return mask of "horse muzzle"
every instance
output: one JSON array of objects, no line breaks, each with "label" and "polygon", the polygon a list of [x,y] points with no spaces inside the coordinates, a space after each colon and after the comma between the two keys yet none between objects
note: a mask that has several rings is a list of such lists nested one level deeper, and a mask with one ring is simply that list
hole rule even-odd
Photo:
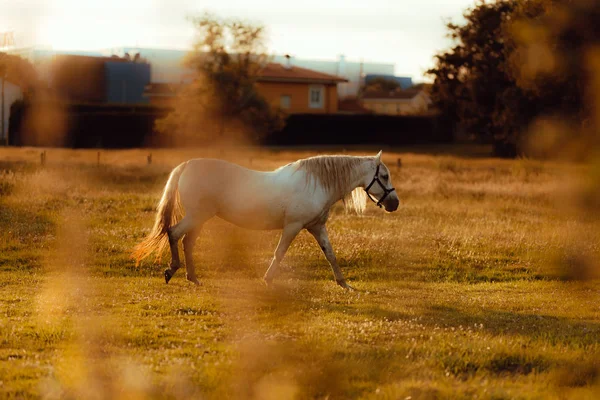
[{"label": "horse muzzle", "polygon": [[386,200],[384,203],[385,210],[388,212],[393,212],[397,210],[399,206],[399,199],[396,197],[391,198],[391,197],[387,199]]}]

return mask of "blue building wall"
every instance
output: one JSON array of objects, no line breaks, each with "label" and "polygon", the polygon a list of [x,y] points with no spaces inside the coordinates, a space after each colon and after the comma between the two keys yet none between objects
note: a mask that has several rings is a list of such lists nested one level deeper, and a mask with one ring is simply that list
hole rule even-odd
[{"label": "blue building wall", "polygon": [[143,96],[145,88],[150,82],[151,70],[150,65],[146,63],[139,63],[115,61],[105,61],[106,87],[106,102],[118,104],[149,104],[149,99]]}]

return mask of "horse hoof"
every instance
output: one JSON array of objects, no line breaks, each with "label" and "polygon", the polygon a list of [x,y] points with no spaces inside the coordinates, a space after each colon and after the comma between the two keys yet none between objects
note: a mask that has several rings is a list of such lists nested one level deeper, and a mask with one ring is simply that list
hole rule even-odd
[{"label": "horse hoof", "polygon": [[166,284],[168,284],[171,279],[173,275],[169,268],[164,271],[164,275]]},{"label": "horse hoof", "polygon": [[341,287],[349,291],[356,291],[356,289],[351,286],[348,284],[347,284],[345,280],[336,280],[336,283]]},{"label": "horse hoof", "polygon": [[273,288],[273,280],[271,279],[263,278],[262,281],[264,285],[268,288]]},{"label": "horse hoof", "polygon": [[200,283],[196,277],[186,277],[187,280],[193,283],[197,286],[201,285],[200,284]]}]

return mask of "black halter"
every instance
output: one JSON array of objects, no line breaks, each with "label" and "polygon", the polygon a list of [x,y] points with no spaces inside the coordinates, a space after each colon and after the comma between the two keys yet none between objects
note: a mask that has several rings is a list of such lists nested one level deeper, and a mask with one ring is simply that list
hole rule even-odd
[{"label": "black halter", "polygon": [[[388,189],[384,185],[380,180],[378,176],[379,174],[380,164],[378,164],[376,170],[375,175],[373,179],[369,185],[364,189],[368,196],[370,200],[372,200],[377,206],[381,208],[382,207],[382,203],[387,196],[395,190],[395,188]],[[378,201],[373,198],[369,192],[369,189],[373,186],[375,182],[377,182],[383,190],[384,194]]]}]

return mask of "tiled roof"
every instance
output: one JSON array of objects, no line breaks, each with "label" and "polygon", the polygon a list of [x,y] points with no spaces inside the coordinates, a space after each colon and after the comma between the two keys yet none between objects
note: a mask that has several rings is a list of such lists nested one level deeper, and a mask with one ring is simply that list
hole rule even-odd
[{"label": "tiled roof", "polygon": [[334,75],[327,74],[312,70],[295,66],[287,67],[281,64],[275,63],[268,63],[263,69],[258,72],[258,81],[296,82],[309,83],[332,83],[347,82],[347,79]]},{"label": "tiled roof", "polygon": [[338,110],[339,112],[359,114],[364,114],[371,113],[372,111],[362,106],[359,100],[355,98],[349,98],[338,101]]}]

